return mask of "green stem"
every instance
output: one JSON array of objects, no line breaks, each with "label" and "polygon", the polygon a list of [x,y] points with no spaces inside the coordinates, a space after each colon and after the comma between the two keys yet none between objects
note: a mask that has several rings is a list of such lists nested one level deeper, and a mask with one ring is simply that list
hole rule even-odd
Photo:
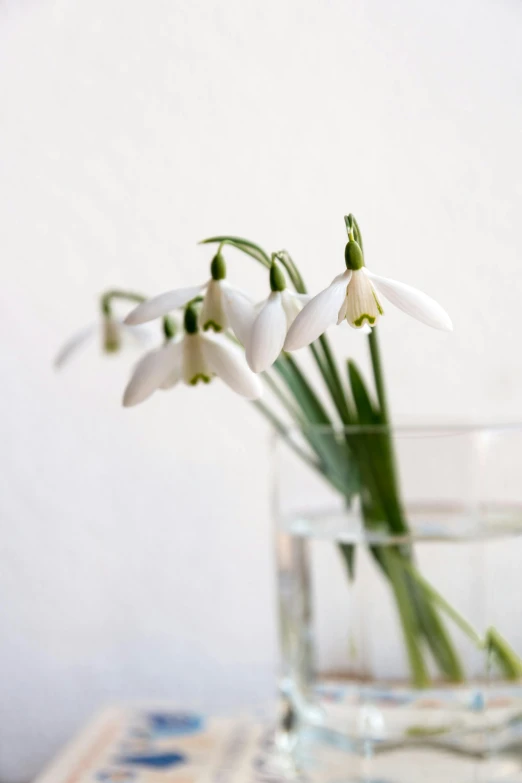
[{"label": "green stem", "polygon": [[[100,295],[100,308],[103,316],[110,318],[112,315],[112,301],[117,300],[139,304],[146,301],[147,297],[136,292],[127,291],[120,289],[111,289]],[[177,332],[177,327],[173,320],[167,315],[162,317],[163,333],[166,340],[170,340],[174,338]]]},{"label": "green stem", "polygon": [[397,607],[403,630],[413,681],[416,687],[420,688],[427,687],[431,681],[423,656],[420,639],[420,630],[415,612],[410,597],[405,579],[398,562],[392,556],[392,552],[386,547],[379,548],[379,553],[389,577],[390,583],[395,594]]},{"label": "green stem", "polygon": [[[423,589],[426,594],[430,596],[431,600],[446,614],[477,647],[482,648],[485,646],[484,641],[467,620],[453,607],[449,603],[420,573],[411,562],[402,560],[402,565],[412,575],[415,580]],[[393,552],[392,557],[397,557]]]},{"label": "green stem", "polygon": [[107,316],[111,314],[111,309],[112,301],[116,299],[130,302],[139,303],[145,302],[146,298],[144,295],[134,292],[127,291],[119,289],[112,289],[103,293],[100,298],[100,307],[103,314]]},{"label": "green stem", "polygon": [[377,333],[377,329],[373,328],[368,336],[373,374],[382,420],[384,424],[389,424],[389,415],[386,390],[385,385],[380,350]]}]

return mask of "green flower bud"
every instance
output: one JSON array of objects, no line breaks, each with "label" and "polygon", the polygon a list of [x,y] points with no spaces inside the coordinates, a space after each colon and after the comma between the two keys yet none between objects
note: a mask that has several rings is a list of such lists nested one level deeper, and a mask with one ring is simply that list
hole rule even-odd
[{"label": "green flower bud", "polygon": [[364,259],[362,251],[358,243],[354,241],[350,240],[345,247],[345,260],[347,269],[354,271],[361,269],[364,265]]},{"label": "green flower bud", "polygon": [[177,331],[175,322],[168,316],[163,316],[163,330],[164,336],[167,341],[173,339],[175,336]]},{"label": "green flower bud", "polygon": [[285,276],[279,264],[273,259],[270,269],[270,286],[272,292],[279,292],[285,290],[286,284]]},{"label": "green flower bud", "polygon": [[217,281],[226,278],[226,263],[223,257],[219,251],[213,258],[211,263],[210,268],[212,279]]},{"label": "green flower bud", "polygon": [[184,329],[187,334],[194,334],[198,332],[198,317],[196,309],[193,305],[188,305],[185,310],[184,319]]}]

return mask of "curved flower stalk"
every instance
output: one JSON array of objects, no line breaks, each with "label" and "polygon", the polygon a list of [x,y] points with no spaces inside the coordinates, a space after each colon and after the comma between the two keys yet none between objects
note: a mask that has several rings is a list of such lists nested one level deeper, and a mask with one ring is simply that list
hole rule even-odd
[{"label": "curved flower stalk", "polygon": [[362,248],[351,233],[345,252],[346,271],[335,277],[329,286],[314,297],[303,309],[292,325],[285,343],[285,350],[296,350],[310,344],[325,332],[327,328],[335,323],[339,324],[346,320],[350,326],[356,329],[375,326],[379,318],[384,312],[379,297],[379,293],[397,307],[428,326],[447,331],[452,331],[452,322],[448,315],[436,301],[422,292],[408,285],[373,274],[365,266]]},{"label": "curved flower stalk", "polygon": [[167,314],[202,296],[202,306],[199,318],[203,330],[223,331],[230,328],[240,342],[244,344],[254,316],[253,303],[243,292],[229,285],[226,279],[226,263],[220,251],[217,252],[210,265],[211,276],[209,280],[199,285],[169,291],[142,302],[130,312],[125,320],[126,325],[136,325],[145,323]]},{"label": "curved flower stalk", "polygon": [[220,335],[210,336],[199,331],[198,324],[198,316],[194,305],[189,305],[186,310],[184,319],[185,335],[179,340],[170,342],[146,354],[137,364],[124,393],[123,401],[124,407],[130,407],[145,401],[158,389],[170,389],[181,381],[190,386],[194,386],[201,382],[207,384],[215,377],[219,377],[235,392],[248,399],[258,399],[262,393],[262,387],[259,379],[248,367],[241,351]]},{"label": "curved flower stalk", "polygon": [[284,274],[277,261],[273,258],[270,270],[270,284],[271,292],[267,299],[257,305],[251,327],[245,343],[247,362],[254,372],[260,373],[272,366],[279,356],[283,348],[288,330],[301,310],[304,304],[309,301],[309,295],[288,291]]}]

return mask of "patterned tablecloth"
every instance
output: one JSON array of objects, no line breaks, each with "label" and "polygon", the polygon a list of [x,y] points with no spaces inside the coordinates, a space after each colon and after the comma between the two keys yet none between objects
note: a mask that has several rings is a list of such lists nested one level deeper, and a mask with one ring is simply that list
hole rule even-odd
[{"label": "patterned tablecloth", "polygon": [[319,744],[297,769],[287,757],[277,753],[271,723],[260,716],[246,714],[233,717],[210,717],[166,707],[110,708],[97,717],[34,783],[282,783],[289,780],[301,783],[337,783],[354,780],[376,783],[463,783],[470,781],[501,781],[505,783],[522,783],[521,759],[518,753],[513,756],[496,756],[481,762],[477,779],[477,759],[471,754],[438,748],[436,753],[426,747],[410,747],[403,753],[399,750],[392,751],[392,756],[378,753],[368,760],[354,757],[335,747]]},{"label": "patterned tablecloth", "polygon": [[251,780],[278,780],[273,774],[268,775],[263,772],[263,767],[270,755],[273,743],[273,734],[267,723],[253,716],[219,717],[208,718],[195,713],[163,708],[157,709],[109,708],[97,717],[63,752],[56,760],[34,783],[247,783]]}]

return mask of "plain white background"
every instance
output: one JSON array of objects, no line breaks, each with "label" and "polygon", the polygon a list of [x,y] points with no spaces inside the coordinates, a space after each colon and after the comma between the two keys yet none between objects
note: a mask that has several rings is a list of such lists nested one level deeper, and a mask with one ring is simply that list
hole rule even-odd
[{"label": "plain white background", "polygon": [[[273,250],[287,247],[299,262],[312,290],[324,286],[343,268],[344,213],[355,211],[364,230],[369,267],[422,288],[443,303],[455,321],[453,336],[431,331],[391,308],[381,329],[392,403],[396,413],[434,418],[516,419],[522,415],[522,354],[519,347],[522,246],[522,102],[522,6],[514,0],[458,0],[428,3],[411,0],[174,2],[170,0],[5,0],[0,5],[0,229],[2,367],[0,461],[0,779],[27,781],[100,704],[121,699],[167,697],[182,705],[216,710],[266,700],[272,695],[276,651],[269,509],[267,429],[254,410],[216,383],[209,388],[180,389],[133,410],[120,409],[121,392],[134,356],[103,360],[93,346],[58,378],[51,369],[53,353],[70,332],[95,318],[97,294],[108,286],[123,285],[150,293],[205,280],[210,253],[196,241],[217,232],[242,234]],[[244,258],[229,254],[230,273],[255,296],[265,289],[266,277]],[[334,339],[341,354],[364,354],[355,334],[339,330]]]}]

